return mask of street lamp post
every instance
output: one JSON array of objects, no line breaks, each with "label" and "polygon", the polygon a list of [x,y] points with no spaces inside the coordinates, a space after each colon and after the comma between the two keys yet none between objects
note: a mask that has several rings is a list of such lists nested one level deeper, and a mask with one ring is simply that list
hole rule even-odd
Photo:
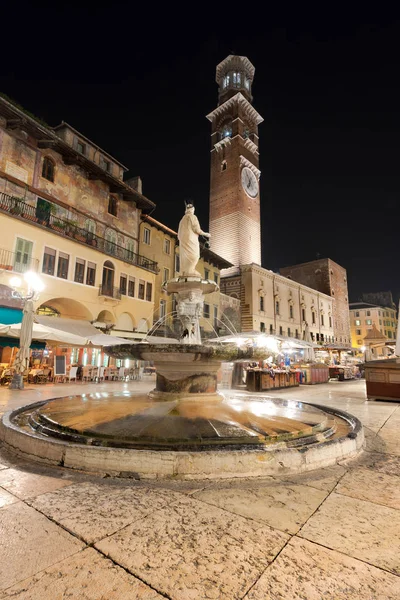
[{"label": "street lamp post", "polygon": [[15,359],[15,371],[10,384],[9,389],[24,389],[23,375],[24,371],[28,368],[30,348],[32,338],[34,318],[34,303],[38,298],[40,292],[44,289],[44,285],[36,273],[30,272],[24,273],[24,278],[27,289],[23,292],[21,279],[17,277],[11,279],[10,284],[13,289],[12,296],[24,301],[23,317],[21,325],[20,338],[20,347]]}]

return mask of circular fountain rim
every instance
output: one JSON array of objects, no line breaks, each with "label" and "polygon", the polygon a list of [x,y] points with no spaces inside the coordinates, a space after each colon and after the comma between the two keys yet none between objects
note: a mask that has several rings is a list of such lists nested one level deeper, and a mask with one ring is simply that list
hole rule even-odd
[{"label": "circular fountain rim", "polygon": [[299,473],[336,464],[342,460],[356,457],[362,450],[364,443],[364,432],[361,422],[354,416],[341,410],[317,404],[302,402],[335,416],[350,426],[351,430],[341,437],[326,440],[314,445],[297,448],[279,447],[270,444],[250,446],[246,445],[239,449],[222,447],[213,448],[156,450],[155,448],[137,449],[91,446],[45,437],[32,431],[26,431],[16,425],[13,420],[17,415],[45,404],[49,399],[10,411],[4,414],[0,423],[0,438],[9,450],[30,459],[56,466],[61,466],[75,470],[92,472],[104,475],[143,478],[219,479],[220,478],[253,477]]}]

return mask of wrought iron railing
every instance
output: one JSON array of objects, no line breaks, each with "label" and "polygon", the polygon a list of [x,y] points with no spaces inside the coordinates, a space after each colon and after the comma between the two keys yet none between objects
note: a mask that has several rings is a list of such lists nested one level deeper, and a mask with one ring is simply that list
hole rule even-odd
[{"label": "wrought iron railing", "polygon": [[112,286],[105,284],[100,284],[99,289],[99,296],[103,296],[120,300],[121,298],[121,293],[120,288],[116,287],[117,286]]},{"label": "wrought iron railing", "polygon": [[0,193],[0,212],[5,212],[17,216],[30,222],[36,223],[49,229],[58,234],[75,240],[80,243],[91,246],[103,253],[152,272],[157,273],[158,271],[157,262],[151,260],[101,237],[80,227],[74,222],[60,218],[39,208],[26,203],[22,199],[8,195],[4,193]]},{"label": "wrought iron railing", "polygon": [[0,270],[6,270],[15,272],[20,273],[24,273],[28,271],[38,271],[39,260],[31,257],[26,254],[22,252],[15,252],[0,248]]}]

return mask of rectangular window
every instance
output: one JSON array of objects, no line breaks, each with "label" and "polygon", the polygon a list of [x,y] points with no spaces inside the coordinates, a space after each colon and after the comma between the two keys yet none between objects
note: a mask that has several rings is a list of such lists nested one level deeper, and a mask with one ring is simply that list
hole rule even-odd
[{"label": "rectangular window", "polygon": [[129,277],[128,284],[128,296],[130,297],[134,297],[135,295],[135,279],[131,277]]},{"label": "rectangular window", "polygon": [[164,268],[163,273],[163,283],[168,281],[170,277],[170,272],[168,268]]},{"label": "rectangular window", "polygon": [[117,200],[114,196],[110,196],[109,198],[108,209],[108,213],[114,216],[117,216]]},{"label": "rectangular window", "polygon": [[152,283],[148,282],[146,284],[146,301],[152,302]]},{"label": "rectangular window", "polygon": [[51,275],[54,275],[55,271],[55,262],[56,252],[54,249],[47,247],[44,248],[44,253],[42,271],[43,273]]},{"label": "rectangular window", "polygon": [[360,314],[358,310],[356,313],[355,311],[355,316],[358,317],[360,316]]},{"label": "rectangular window", "polygon": [[209,278],[210,271],[208,269],[204,269],[204,277],[207,281]]},{"label": "rectangular window", "polygon": [[299,335],[298,330],[297,328],[295,331],[295,338],[298,339],[299,339]]},{"label": "rectangular window", "polygon": [[287,333],[288,337],[291,337],[291,329],[288,327]]},{"label": "rectangular window", "polygon": [[366,316],[371,316],[371,314],[369,310],[366,311]]},{"label": "rectangular window", "polygon": [[273,334],[273,326],[271,323],[269,329],[270,330],[270,334]]},{"label": "rectangular window", "polygon": [[57,277],[65,279],[68,279],[69,257],[70,256],[64,253],[60,252],[59,253],[58,262],[57,273]]},{"label": "rectangular window", "polygon": [[333,317],[329,316],[329,327],[332,328],[332,318]]},{"label": "rectangular window", "polygon": [[283,329],[281,325],[279,328],[279,335],[283,335]]},{"label": "rectangular window", "polygon": [[139,280],[138,297],[140,299],[144,300],[145,292],[145,284],[144,280]]},{"label": "rectangular window", "polygon": [[312,311],[312,324],[315,324],[316,322],[316,320],[315,311]]},{"label": "rectangular window", "polygon": [[127,277],[125,274],[121,274],[120,277],[120,292],[122,295],[126,295],[127,293]]},{"label": "rectangular window", "polygon": [[215,273],[214,271],[214,281],[217,285],[219,281],[218,273]]},{"label": "rectangular window", "polygon": [[76,141],[76,150],[82,154],[85,155],[86,153],[86,145],[83,143],[78,139]]},{"label": "rectangular window", "polygon": [[80,283],[84,283],[85,262],[85,260],[78,258],[76,259],[75,268],[74,281]]},{"label": "rectangular window", "polygon": [[24,273],[29,269],[32,253],[33,246],[33,242],[31,242],[21,238],[17,238],[16,243],[15,256],[13,268],[14,272]]},{"label": "rectangular window", "polygon": [[290,304],[289,307],[289,316],[292,320],[293,318],[293,305]]},{"label": "rectangular window", "polygon": [[264,333],[265,331],[265,324],[264,322],[260,322],[260,332]]},{"label": "rectangular window", "polygon": [[96,264],[88,261],[87,267],[86,278],[86,285],[95,286],[96,272]]},{"label": "rectangular window", "polygon": [[278,316],[280,313],[280,305],[279,301],[276,301],[275,304],[275,312]]},{"label": "rectangular window", "polygon": [[143,232],[143,243],[150,245],[151,232],[149,228],[144,227]]},{"label": "rectangular window", "polygon": [[366,319],[366,325],[372,325],[372,320],[370,319]]},{"label": "rectangular window", "polygon": [[166,301],[164,300],[160,300],[159,317],[160,319],[165,317],[166,313]]},{"label": "rectangular window", "polygon": [[166,254],[170,254],[171,248],[171,244],[170,239],[166,238],[164,238],[164,251]]},{"label": "rectangular window", "polygon": [[357,329],[356,331],[356,335],[361,335],[362,331],[361,329]]},{"label": "rectangular window", "polygon": [[388,330],[388,336],[391,340],[392,338],[392,331]]},{"label": "rectangular window", "polygon": [[321,326],[324,326],[324,315],[322,314],[320,315],[321,319]]},{"label": "rectangular window", "polygon": [[356,319],[355,321],[355,325],[358,326],[362,325],[361,324],[361,320],[360,319]]},{"label": "rectangular window", "polygon": [[213,307],[214,317],[214,328],[217,329],[218,325],[218,307],[216,306]]},{"label": "rectangular window", "polygon": [[304,322],[306,321],[305,308],[302,308],[302,321]]},{"label": "rectangular window", "polygon": [[100,164],[101,168],[102,168],[108,172],[110,172],[111,168],[111,163],[104,158],[105,157],[100,157]]},{"label": "rectangular window", "polygon": [[206,303],[204,303],[203,312],[203,317],[207,319],[211,318],[210,317],[210,305]]},{"label": "rectangular window", "polygon": [[178,273],[180,272],[180,256],[179,254],[175,254],[175,272]]},{"label": "rectangular window", "polygon": [[261,295],[259,299],[260,311],[262,311],[263,313],[264,309],[264,297],[262,296]]}]

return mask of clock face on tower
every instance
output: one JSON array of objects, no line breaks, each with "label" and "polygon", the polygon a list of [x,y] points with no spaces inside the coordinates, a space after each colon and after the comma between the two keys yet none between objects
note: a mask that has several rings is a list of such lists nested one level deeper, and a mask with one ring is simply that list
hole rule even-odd
[{"label": "clock face on tower", "polygon": [[251,169],[247,167],[243,167],[241,174],[241,180],[242,186],[245,192],[250,198],[254,198],[258,195],[259,189],[258,181],[256,176]]}]

